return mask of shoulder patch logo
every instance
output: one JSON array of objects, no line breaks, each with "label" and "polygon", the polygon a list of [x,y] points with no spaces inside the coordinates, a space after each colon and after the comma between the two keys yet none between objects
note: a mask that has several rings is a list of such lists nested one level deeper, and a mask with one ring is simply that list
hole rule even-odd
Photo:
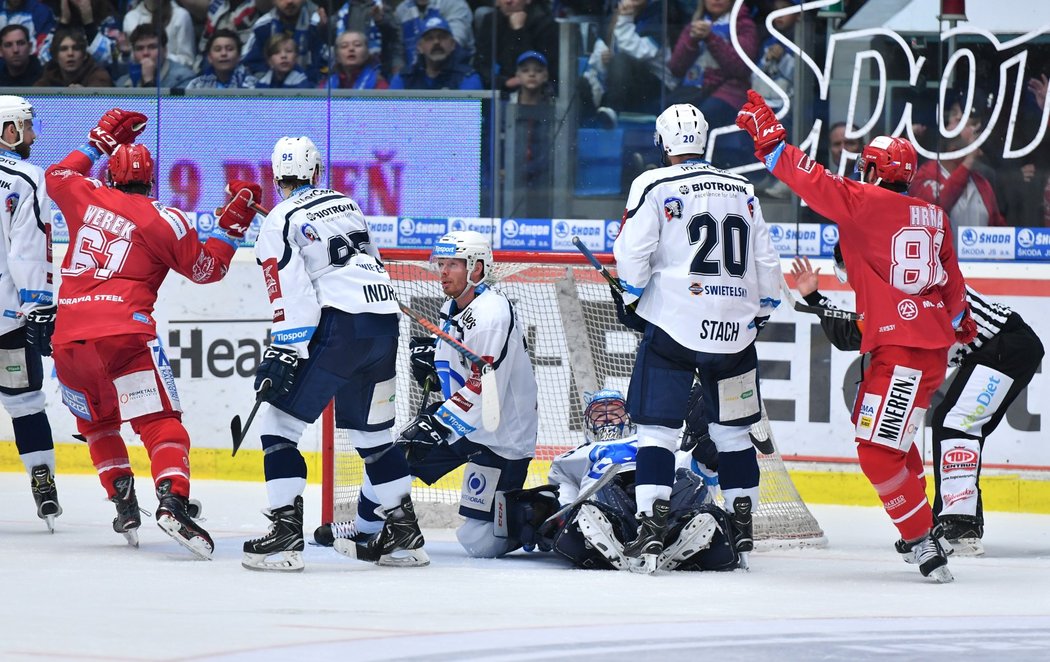
[{"label": "shoulder patch logo", "polygon": [[669,197],[663,201],[664,214],[666,221],[670,222],[673,218],[681,218],[684,207],[682,200],[676,197]]},{"label": "shoulder patch logo", "polygon": [[800,159],[797,165],[797,168],[802,171],[808,173],[812,172],[812,171],[815,166],[816,162],[806,154],[803,154]]}]

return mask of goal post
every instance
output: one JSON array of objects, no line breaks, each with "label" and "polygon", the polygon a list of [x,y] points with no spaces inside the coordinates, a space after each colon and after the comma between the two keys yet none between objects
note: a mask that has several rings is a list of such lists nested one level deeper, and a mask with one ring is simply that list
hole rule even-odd
[{"label": "goal post", "polygon": [[[583,391],[612,387],[626,393],[641,335],[619,324],[606,281],[580,254],[496,250],[488,281],[514,303],[517,322],[522,325],[538,386],[538,437],[535,460],[530,464],[526,487],[546,484],[551,459],[584,442]],[[760,456],[762,476],[760,504],[756,513],[755,538],[802,544],[822,544],[823,532],[800,498],[778,454]],[[364,465],[350,445],[346,433],[336,428],[330,406],[322,417],[323,521],[352,519]],[[429,263],[430,250],[384,249],[383,260],[399,300],[435,322],[444,299],[437,272]],[[453,525],[457,521],[462,475],[459,469],[430,487],[416,481],[413,486],[413,498],[425,526]],[[408,423],[419,408],[422,390],[411,377],[408,346],[412,336],[430,335],[412,319],[402,315],[396,381],[396,431]],[[611,255],[598,255],[603,262],[612,264]]]}]

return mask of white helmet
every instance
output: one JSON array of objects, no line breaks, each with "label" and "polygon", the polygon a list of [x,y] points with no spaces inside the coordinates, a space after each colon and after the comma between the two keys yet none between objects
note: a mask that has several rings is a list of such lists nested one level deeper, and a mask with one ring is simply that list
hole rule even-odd
[{"label": "white helmet", "polygon": [[314,182],[316,174],[320,178],[321,158],[320,154],[314,143],[307,137],[282,137],[276,142],[271,157],[274,180],[280,180],[287,177]]},{"label": "white helmet", "polygon": [[636,430],[626,410],[626,403],[623,393],[614,389],[602,389],[597,391],[584,393],[584,399],[586,406],[584,414],[585,422],[585,437],[589,443],[600,441],[613,441],[625,438],[634,434]]},{"label": "white helmet", "polygon": [[654,134],[654,143],[668,156],[691,154],[703,155],[705,149],[708,132],[708,124],[702,112],[691,104],[675,104],[663,111],[656,120],[656,130]]},{"label": "white helmet", "polygon": [[13,144],[6,143],[0,137],[0,144],[13,148],[21,144],[24,139],[24,120],[32,120],[34,116],[33,106],[22,97],[10,95],[0,95],[0,127],[9,122],[13,122],[19,139]]},{"label": "white helmet", "polygon": [[[434,246],[431,256],[431,261],[443,258],[465,259],[468,278],[468,287],[475,287],[483,281],[490,273],[490,269],[493,263],[493,255],[490,242],[485,236],[476,231],[465,230],[450,232],[442,236]],[[482,261],[485,265],[480,279],[476,282],[469,280],[477,261]]]}]

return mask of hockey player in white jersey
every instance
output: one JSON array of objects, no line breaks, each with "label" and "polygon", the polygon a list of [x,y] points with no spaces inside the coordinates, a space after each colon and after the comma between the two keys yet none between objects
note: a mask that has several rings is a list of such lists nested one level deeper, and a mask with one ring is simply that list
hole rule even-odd
[{"label": "hockey player in white jersey", "polygon": [[31,490],[36,503],[38,516],[54,531],[54,519],[62,513],[54,480],[55,456],[52,432],[45,410],[45,397],[42,391],[43,373],[41,354],[51,355],[50,335],[55,319],[51,258],[51,202],[46,192],[43,170],[27,161],[36,135],[33,124],[34,110],[22,97],[3,95],[0,99],[0,197],[4,198],[0,212],[0,230],[5,248],[0,254],[0,304],[3,308],[0,328],[0,401],[11,417],[17,450],[31,478]]},{"label": "hockey player in white jersey", "polygon": [[424,565],[429,564],[409,494],[411,480],[403,451],[393,443],[395,368],[400,312],[393,290],[358,204],[341,193],[316,186],[321,176],[321,156],[309,137],[278,139],[272,155],[274,180],[284,198],[264,219],[255,248],[273,310],[272,339],[257,370],[255,385],[259,398],[268,402],[259,417],[269,509],[263,512],[272,522],[267,536],[245,542],[243,564],[248,569],[294,571],[303,569],[303,493],[306,483],[306,462],[296,446],[307,425],[316,420],[334,397],[336,425],[347,430],[350,441],[361,456],[378,501],[376,517],[383,522],[375,534],[336,546],[345,555],[383,565]]},{"label": "hockey player in white jersey", "polygon": [[672,105],[657,118],[655,140],[668,166],[642,173],[632,184],[614,254],[626,304],[637,301],[637,314],[648,322],[638,353],[628,392],[627,408],[638,428],[637,487],[638,537],[625,546],[625,554],[639,571],[652,571],[663,548],[668,506],[674,475],[674,454],[695,371],[699,374],[712,438],[718,449],[721,487],[737,533],[736,542],[744,566],[751,548],[752,513],[758,502],[759,472],[756,453],[747,431],[760,417],[760,399],[755,338],[779,301],[780,266],[752,186],[744,177],[717,169],[701,159],[709,130],[702,113],[690,104]]},{"label": "hockey player in white jersey", "polygon": [[[430,485],[456,468],[465,465],[459,513],[467,519],[457,531],[457,539],[471,557],[496,557],[522,546],[516,531],[503,529],[494,525],[494,507],[498,492],[516,492],[524,485],[530,460],[534,456],[537,436],[537,386],[524,337],[524,327],[508,298],[485,282],[492,279],[493,255],[488,239],[473,230],[446,233],[435,245],[431,257],[440,274],[442,290],[448,298],[440,311],[441,328],[485,359],[492,359],[499,395],[500,423],[494,431],[485,430],[482,424],[482,385],[479,372],[447,343],[430,338],[414,339],[412,362],[417,380],[438,379],[443,400],[432,413],[420,415],[402,431],[399,443],[406,445],[412,475]],[[540,500],[539,509],[551,504],[540,495],[534,495]]]},{"label": "hockey player in white jersey", "polygon": [[[637,438],[622,393],[609,388],[585,394],[585,443],[553,459],[548,480],[556,488],[561,506],[573,506],[554,527],[541,527],[537,546],[555,551],[582,568],[608,568],[627,570],[630,564],[624,553],[624,541],[632,539],[637,529],[635,511]],[[695,462],[689,452],[678,452],[676,459],[677,468],[669,506],[666,545],[657,559],[657,570],[718,570],[736,567],[738,557],[731,540],[731,527],[725,512],[716,506],[703,479],[691,469]],[[615,468],[616,472],[609,481],[608,472]],[[579,497],[593,491],[585,500]]]}]

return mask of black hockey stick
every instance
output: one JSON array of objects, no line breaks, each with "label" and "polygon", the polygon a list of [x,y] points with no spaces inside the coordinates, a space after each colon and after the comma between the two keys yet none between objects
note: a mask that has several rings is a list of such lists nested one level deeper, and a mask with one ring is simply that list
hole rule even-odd
[{"label": "black hockey stick", "polygon": [[271,383],[269,379],[264,379],[257,393],[255,404],[249,414],[242,429],[240,415],[235,415],[231,421],[231,432],[233,445],[231,457],[235,457],[252,422],[259,408],[263,401],[263,397],[268,390]]},{"label": "black hockey stick", "polygon": [[[576,247],[607,282],[618,292],[622,295],[626,293],[626,289],[620,281],[611,274],[608,270],[579,238],[578,236],[574,236],[571,241]],[[628,304],[624,304],[624,308],[629,312],[634,313],[637,308],[637,300]]]},{"label": "black hockey stick", "polygon": [[542,525],[537,528],[541,529],[549,523],[554,522],[577,506],[583,503],[595,494],[603,487],[609,483],[620,471],[624,466],[620,464],[612,464],[598,479],[584,490],[582,490],[574,501],[564,506],[546,519]]},{"label": "black hockey stick", "polygon": [[830,319],[843,319],[853,321],[859,321],[863,320],[863,316],[855,312],[806,304],[796,299],[792,291],[781,273],[781,289],[786,299],[796,311],[815,315],[819,317]]}]

